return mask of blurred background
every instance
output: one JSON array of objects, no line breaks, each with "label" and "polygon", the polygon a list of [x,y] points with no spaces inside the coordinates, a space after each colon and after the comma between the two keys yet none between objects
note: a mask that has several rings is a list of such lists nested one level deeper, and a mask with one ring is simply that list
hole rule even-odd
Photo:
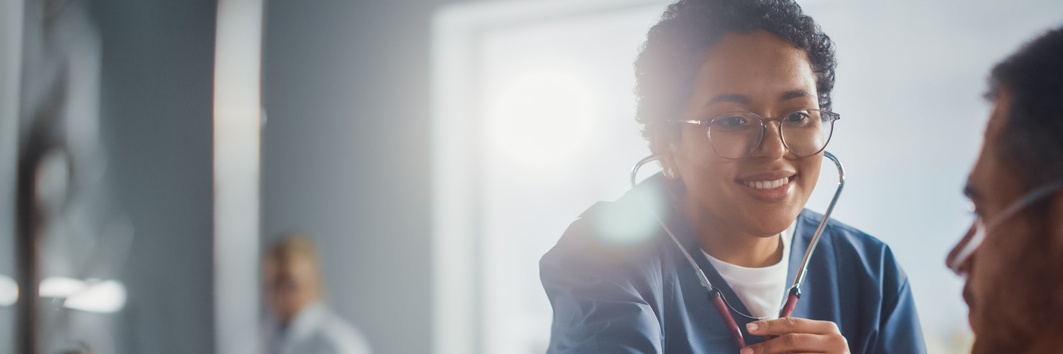
[{"label": "blurred background", "polygon": [[[376,353],[542,353],[548,340],[551,311],[538,279],[538,260],[556,241],[566,226],[593,201],[615,199],[626,190],[629,167],[649,152],[635,125],[632,63],[645,34],[669,2],[652,0],[343,1],[169,0],[0,0],[0,353],[22,353],[20,339],[33,332],[41,352],[154,353],[254,353],[253,340],[245,340],[265,312],[259,296],[257,259],[261,248],[293,230],[312,236],[320,248],[328,304],[358,328]],[[1035,34],[1063,23],[1063,3],[1055,0],[892,1],[810,0],[799,2],[837,43],[839,62],[834,104],[842,116],[829,147],[847,166],[848,184],[834,216],[888,242],[909,274],[931,353],[963,353],[971,341],[960,293],[961,280],[945,270],[943,257],[972,221],[960,189],[976,153],[989,107],[981,98],[989,68]],[[820,188],[808,207],[822,211],[832,188]],[[831,187],[836,176],[828,170],[819,185]]]}]

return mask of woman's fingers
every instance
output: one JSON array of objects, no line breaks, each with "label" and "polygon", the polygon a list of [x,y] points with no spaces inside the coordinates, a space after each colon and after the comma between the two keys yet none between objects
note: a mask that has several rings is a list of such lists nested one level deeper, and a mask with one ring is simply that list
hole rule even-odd
[{"label": "woman's fingers", "polygon": [[777,338],[743,348],[740,354],[777,354],[801,352],[816,353],[848,353],[846,344],[841,336],[790,333],[782,335]]},{"label": "woman's fingers", "polygon": [[747,330],[752,334],[764,336],[775,336],[771,339],[742,349],[741,354],[810,353],[849,353],[847,342],[835,323],[827,321],[820,321],[796,318],[780,318],[782,319],[757,321],[747,325]]},{"label": "woman's fingers", "polygon": [[781,319],[755,321],[747,324],[747,329],[750,334],[765,336],[776,336],[791,333],[824,334],[841,334],[835,323],[828,321],[821,321],[790,317],[780,318]]}]

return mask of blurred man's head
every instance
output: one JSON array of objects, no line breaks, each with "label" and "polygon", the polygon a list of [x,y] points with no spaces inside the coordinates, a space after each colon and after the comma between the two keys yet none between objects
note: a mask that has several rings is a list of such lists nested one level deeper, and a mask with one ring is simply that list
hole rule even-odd
[{"label": "blurred man's head", "polygon": [[[965,192],[973,201],[979,221],[950,255],[950,265],[967,275],[964,297],[970,306],[969,318],[976,337],[974,353],[1059,351],[1044,344],[1063,342],[1059,335],[1063,329],[1063,195],[1057,186],[1063,181],[1063,29],[1057,29],[1038,38],[994,68],[991,75],[989,98],[995,106],[986,129],[982,151],[970,175]],[[974,235],[981,228],[984,239],[968,258],[957,257],[967,245],[976,245],[979,238]]]},{"label": "blurred man's head", "polygon": [[305,307],[317,301],[322,297],[323,285],[316,248],[311,240],[303,236],[293,235],[281,239],[268,248],[264,255],[262,263],[262,281],[268,306],[273,313],[281,323],[288,323]]}]

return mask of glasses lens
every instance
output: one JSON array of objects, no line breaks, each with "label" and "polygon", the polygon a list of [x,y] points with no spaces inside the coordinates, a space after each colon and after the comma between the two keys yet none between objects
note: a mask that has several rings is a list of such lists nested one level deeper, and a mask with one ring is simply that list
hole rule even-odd
[{"label": "glasses lens", "polygon": [[740,158],[747,155],[759,144],[763,130],[760,118],[746,113],[734,113],[715,118],[709,122],[708,132],[710,143],[717,154],[726,158]]},{"label": "glasses lens", "polygon": [[817,110],[805,110],[790,113],[783,117],[781,123],[781,131],[782,139],[788,150],[796,155],[804,157],[818,153],[824,149],[831,137],[833,126],[833,119]]}]

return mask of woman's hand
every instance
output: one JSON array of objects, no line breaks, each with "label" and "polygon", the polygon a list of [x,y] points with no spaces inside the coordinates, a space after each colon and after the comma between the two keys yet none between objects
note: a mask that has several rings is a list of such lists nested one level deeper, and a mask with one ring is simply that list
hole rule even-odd
[{"label": "woman's hand", "polygon": [[846,354],[850,353],[846,339],[841,334],[837,325],[833,322],[789,317],[773,320],[764,320],[752,322],[747,325],[747,329],[750,334],[764,336],[774,336],[770,340],[743,348],[740,354],[815,353]]}]

